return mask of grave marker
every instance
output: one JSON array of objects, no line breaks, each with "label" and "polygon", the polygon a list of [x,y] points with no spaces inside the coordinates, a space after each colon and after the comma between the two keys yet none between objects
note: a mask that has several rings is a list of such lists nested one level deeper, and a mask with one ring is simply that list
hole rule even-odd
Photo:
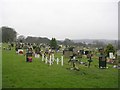
[{"label": "grave marker", "polygon": [[61,66],[63,66],[63,56],[61,56]]},{"label": "grave marker", "polygon": [[52,60],[54,63],[54,54],[52,54]]},{"label": "grave marker", "polygon": [[42,61],[44,61],[44,54],[42,54]]},{"label": "grave marker", "polygon": [[39,54],[35,54],[35,58],[39,58],[41,56]]},{"label": "grave marker", "polygon": [[49,64],[51,67],[51,56],[50,54]]},{"label": "grave marker", "polygon": [[58,57],[56,61],[57,63],[58,66],[59,61]]},{"label": "grave marker", "polygon": [[45,59],[45,63],[47,64],[47,56]]},{"label": "grave marker", "polygon": [[109,53],[109,58],[112,59],[114,58],[112,57],[114,57],[112,52]]}]

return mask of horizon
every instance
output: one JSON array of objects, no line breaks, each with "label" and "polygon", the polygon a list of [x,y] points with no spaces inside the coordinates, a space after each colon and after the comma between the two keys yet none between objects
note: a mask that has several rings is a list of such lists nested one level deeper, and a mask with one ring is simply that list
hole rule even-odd
[{"label": "horizon", "polygon": [[[39,38],[39,37],[43,38],[47,38],[51,40],[53,38],[54,38],[59,41],[64,41],[65,39],[76,40],[119,40],[117,39],[107,39],[97,38],[99,39],[95,38],[87,38],[89,39],[85,38],[75,39],[66,38],[62,39],[58,39],[55,37],[49,38],[46,36],[39,36],[31,35],[27,35],[29,36],[25,36],[25,38],[30,37],[35,37]],[[17,37],[18,38],[20,35],[17,36]],[[23,34],[23,36],[24,36],[24,35]]]}]

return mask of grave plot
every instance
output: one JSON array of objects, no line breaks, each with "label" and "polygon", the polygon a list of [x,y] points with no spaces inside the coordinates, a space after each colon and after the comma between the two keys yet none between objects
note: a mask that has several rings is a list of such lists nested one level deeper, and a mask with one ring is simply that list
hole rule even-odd
[{"label": "grave plot", "polygon": [[[73,61],[78,58],[77,57],[72,59],[74,59],[70,66],[68,63],[69,59],[69,58],[64,57],[61,53],[56,53],[56,52],[49,57],[49,56],[44,57],[44,56],[43,52],[41,57],[40,55],[40,58],[35,58],[33,55],[33,59],[32,63],[26,63],[25,60],[26,60],[24,55],[17,55],[14,50],[9,51],[3,50],[3,87],[14,88],[29,88],[55,88],[59,87],[64,88],[70,87],[69,88],[91,88],[89,87],[93,88],[98,87],[103,88],[112,87],[110,88],[118,87],[118,82],[117,84],[118,76],[117,70],[118,72],[118,70],[112,67],[114,65],[106,65],[110,68],[102,70],[98,68],[100,66],[95,67],[95,65],[99,65],[99,59],[98,59],[94,57],[96,56],[92,57],[93,62],[91,63],[90,68],[89,68],[83,64],[77,64],[79,63]],[[87,62],[87,66],[88,65],[90,64],[88,62],[89,58],[83,56],[82,59],[83,60],[77,60],[80,61]],[[74,68],[79,68],[79,71]],[[62,57],[63,59],[63,64],[62,61]],[[67,68],[69,68],[69,70],[67,70]],[[71,69],[73,69],[75,70],[72,70],[70,70]],[[51,62],[54,61],[53,63]],[[73,82],[70,81],[75,81]],[[105,81],[104,83],[102,82]],[[17,83],[14,83],[15,82]]]}]

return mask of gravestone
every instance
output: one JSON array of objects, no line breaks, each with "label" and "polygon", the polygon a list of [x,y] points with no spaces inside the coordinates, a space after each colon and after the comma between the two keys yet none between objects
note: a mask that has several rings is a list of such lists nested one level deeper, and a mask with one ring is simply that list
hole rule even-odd
[{"label": "gravestone", "polygon": [[59,61],[58,57],[56,61],[57,63],[58,66]]},{"label": "gravestone", "polygon": [[45,64],[47,64],[48,60],[47,56],[46,58],[45,56]]},{"label": "gravestone", "polygon": [[44,54],[42,54],[42,61],[44,61]]},{"label": "gravestone", "polygon": [[35,54],[35,58],[39,58],[41,56],[39,54]]},{"label": "gravestone", "polygon": [[112,59],[114,58],[112,57],[114,57],[112,52],[109,53],[109,58]]},{"label": "gravestone", "polygon": [[63,66],[63,56],[61,56],[61,66]]},{"label": "gravestone", "polygon": [[32,52],[30,51],[29,50],[26,54],[26,62],[32,62]]},{"label": "gravestone", "polygon": [[51,54],[49,60],[49,65],[51,66],[52,63],[51,58]]},{"label": "gravestone", "polygon": [[99,50],[100,53],[99,58],[99,68],[106,68],[106,66],[107,62],[106,64],[107,59],[106,54],[105,56],[104,50],[105,49],[101,48]]},{"label": "gravestone", "polygon": [[106,56],[105,55],[101,53],[99,57],[99,68],[106,68]]},{"label": "gravestone", "polygon": [[23,49],[18,49],[18,52],[17,53],[21,55],[23,54]]},{"label": "gravestone", "polygon": [[51,56],[52,58],[53,63],[54,61],[54,54],[52,54]]}]

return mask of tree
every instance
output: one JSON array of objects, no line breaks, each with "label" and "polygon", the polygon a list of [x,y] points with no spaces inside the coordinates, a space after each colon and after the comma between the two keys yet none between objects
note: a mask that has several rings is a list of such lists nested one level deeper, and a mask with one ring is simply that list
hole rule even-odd
[{"label": "tree", "polygon": [[115,53],[115,49],[112,44],[108,44],[105,49],[105,54],[106,52],[107,57],[109,57],[109,53],[112,52],[114,54]]},{"label": "tree", "polygon": [[73,41],[67,38],[63,41],[64,46],[65,45],[73,45],[75,43]]},{"label": "tree", "polygon": [[6,42],[7,43],[8,42],[12,42],[16,41],[17,32],[12,28],[4,26],[4,27],[1,28],[2,32],[2,42]]},{"label": "tree", "polygon": [[37,44],[44,43],[47,44],[45,43],[49,44],[50,42],[51,41],[47,38],[37,37],[28,36],[25,40],[26,42],[31,43],[36,43]]},{"label": "tree", "polygon": [[50,47],[53,49],[57,49],[57,42],[55,38],[51,38],[53,39],[50,41]]},{"label": "tree", "polygon": [[23,35],[19,35],[21,36],[18,36],[17,40],[20,42],[24,42],[25,40],[25,36]]}]

